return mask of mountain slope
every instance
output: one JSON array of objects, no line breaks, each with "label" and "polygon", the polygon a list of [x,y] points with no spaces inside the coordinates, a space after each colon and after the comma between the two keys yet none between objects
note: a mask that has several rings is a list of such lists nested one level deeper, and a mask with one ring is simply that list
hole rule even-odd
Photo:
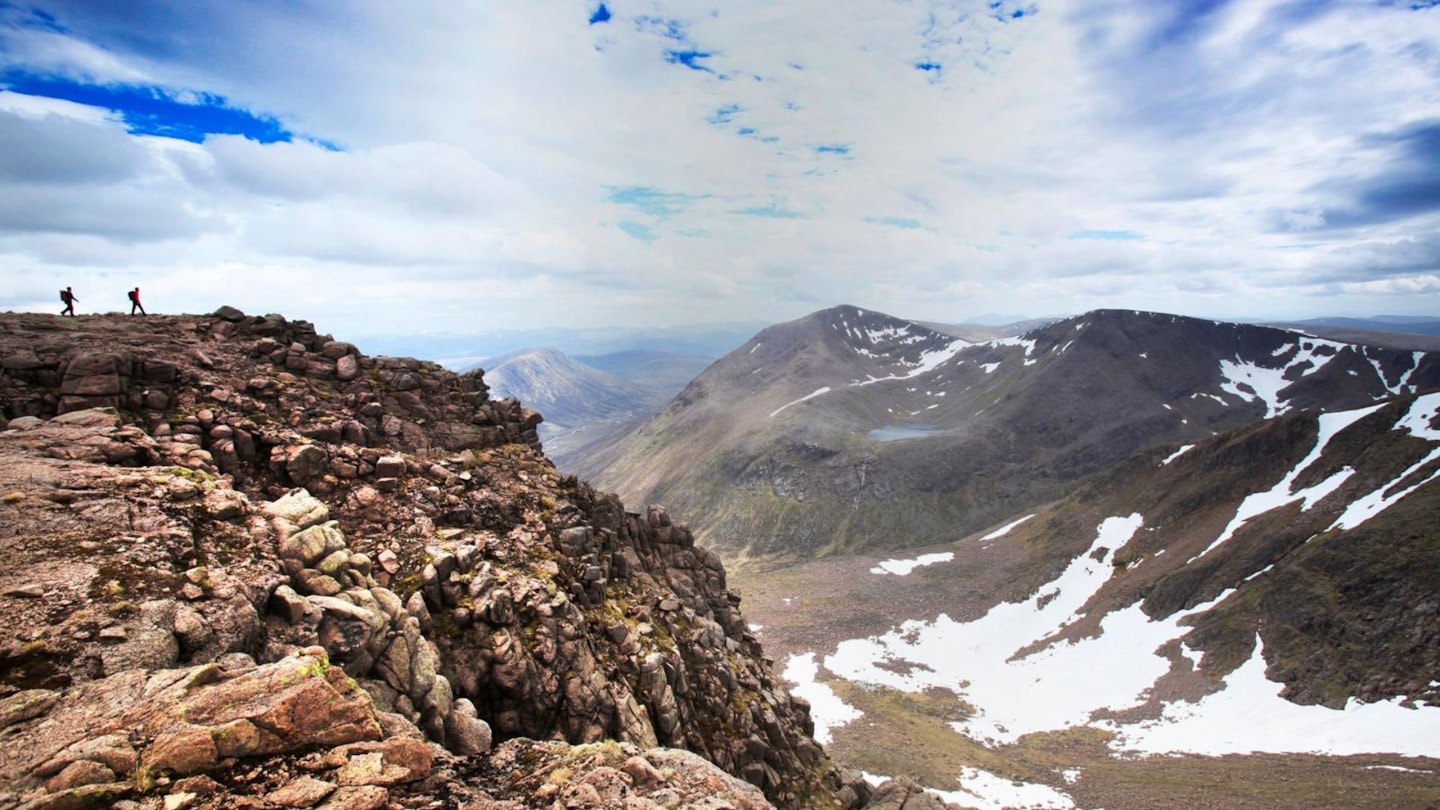
[{"label": "mountain slope", "polygon": [[517,398],[546,416],[540,435],[547,438],[544,425],[550,425],[550,435],[581,425],[621,417],[633,416],[657,409],[667,398],[667,394],[657,387],[624,379],[595,368],[551,348],[537,348],[524,350],[491,359],[485,371],[487,383],[497,396]]},{"label": "mountain slope", "polygon": [[691,516],[698,537],[731,553],[810,555],[857,549],[919,545],[951,539],[1069,491],[1080,480],[1155,445],[1197,439],[1300,408],[1358,406],[1402,392],[1440,387],[1440,358],[1432,354],[1352,346],[1277,329],[1127,311],[1097,311],[1041,327],[1021,337],[970,344],[907,321],[840,306],[766,330],[707,370],[664,409],[628,435],[575,466],[577,471],[637,502],[662,501]]},{"label": "mountain slope", "polygon": [[681,390],[715,360],[718,355],[681,354],[657,351],[632,350],[592,355],[577,355],[575,359],[587,365],[625,380],[659,388],[665,392],[665,401]]},{"label": "mountain slope", "polygon": [[[1440,393],[1401,396],[1349,412],[1294,412],[1189,444],[1154,448],[1096,477],[1064,499],[1010,516],[1001,524],[907,560],[827,560],[764,575],[747,585],[750,616],[764,624],[767,647],[788,652],[786,673],[819,711],[816,733],[833,737],[837,753],[870,772],[927,771],[938,790],[979,783],[974,767],[1068,793],[1079,806],[1133,807],[1182,806],[1275,806],[1238,800],[1251,779],[1301,782],[1283,792],[1288,807],[1400,807],[1437,796],[1433,774],[1440,755],[1440,599]],[[1105,775],[1138,753],[1173,754],[1180,782],[1155,785],[1141,801],[1118,802]],[[1310,756],[1226,761],[1239,768],[1235,781],[1196,782],[1187,767],[1195,759],[1253,752]],[[892,749],[933,711],[945,711],[952,724],[909,760]],[[1381,768],[1408,775],[1359,798],[1353,788]],[[949,769],[933,767],[936,747],[948,752]],[[1431,758],[1386,762],[1379,755]],[[1327,774],[1311,785],[1303,775]]]}]

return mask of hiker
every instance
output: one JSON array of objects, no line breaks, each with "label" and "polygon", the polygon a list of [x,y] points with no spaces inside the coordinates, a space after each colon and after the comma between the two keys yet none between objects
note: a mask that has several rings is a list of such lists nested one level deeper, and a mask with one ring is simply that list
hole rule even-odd
[{"label": "hiker", "polygon": [[60,299],[66,304],[65,309],[59,314],[62,316],[68,315],[73,317],[75,314],[73,304],[79,300],[74,295],[71,287],[67,286],[64,290],[60,291]]},{"label": "hiker", "polygon": [[147,315],[140,300],[140,290],[138,286],[127,293],[132,304],[131,315],[135,315],[137,307],[141,316]]}]

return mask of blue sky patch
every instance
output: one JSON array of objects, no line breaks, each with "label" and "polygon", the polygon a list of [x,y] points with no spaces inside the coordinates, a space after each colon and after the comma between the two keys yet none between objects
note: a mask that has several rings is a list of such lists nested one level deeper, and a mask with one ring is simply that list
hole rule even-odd
[{"label": "blue sky patch", "polygon": [[605,4],[602,1],[588,19],[589,26],[608,22],[613,17]]},{"label": "blue sky patch", "polygon": [[690,49],[682,50],[667,50],[665,54],[666,61],[673,64],[680,64],[693,70],[714,73],[712,69],[700,62],[712,56],[711,52]]},{"label": "blue sky patch", "polygon": [[736,131],[740,136],[753,139],[765,143],[775,143],[779,141],[779,137],[763,135],[756,129],[752,127],[741,127]]},{"label": "blue sky patch", "polygon": [[743,110],[738,104],[730,104],[720,108],[711,116],[707,119],[707,123],[718,126],[723,126],[732,123],[734,116]]},{"label": "blue sky patch", "polygon": [[684,22],[674,19],[669,19],[653,16],[643,16],[635,18],[635,24],[638,30],[657,34],[662,37],[680,43],[685,43],[689,41]]},{"label": "blue sky patch", "polygon": [[630,186],[628,187],[608,187],[610,194],[606,197],[607,201],[622,205],[629,205],[650,216],[663,217],[681,213],[697,200],[704,199],[705,195],[694,195],[679,193],[664,192],[649,186]]},{"label": "blue sky patch", "polygon": [[838,144],[822,144],[812,147],[817,154],[827,154],[848,155],[851,150],[848,145]]},{"label": "blue sky patch", "polygon": [[[290,142],[296,137],[276,119],[231,106],[224,97],[206,93],[185,94],[195,101],[182,101],[173,91],[151,86],[87,84],[64,78],[34,75],[15,68],[0,74],[0,84],[19,94],[58,99],[110,110],[120,115],[131,134],[168,137],[202,144],[208,135],[239,135],[261,143]],[[313,141],[327,148],[337,148],[328,142]]]},{"label": "blue sky patch", "polygon": [[1145,238],[1144,234],[1127,230],[1100,230],[1084,229],[1071,232],[1066,238],[1073,240],[1104,240],[1117,241],[1140,240]]},{"label": "blue sky patch", "polygon": [[781,206],[775,203],[764,206],[755,206],[733,211],[733,213],[765,218],[780,219],[801,219],[806,217],[801,213]]},{"label": "blue sky patch", "polygon": [[924,59],[916,62],[914,66],[916,70],[927,72],[939,72],[942,68],[941,64],[928,59]]},{"label": "blue sky patch", "polygon": [[926,227],[918,219],[899,217],[873,217],[865,219],[867,222],[907,230],[918,230]]},{"label": "blue sky patch", "polygon": [[617,222],[617,226],[628,235],[640,241],[649,243],[658,239],[658,235],[650,227],[643,224],[627,221]]}]

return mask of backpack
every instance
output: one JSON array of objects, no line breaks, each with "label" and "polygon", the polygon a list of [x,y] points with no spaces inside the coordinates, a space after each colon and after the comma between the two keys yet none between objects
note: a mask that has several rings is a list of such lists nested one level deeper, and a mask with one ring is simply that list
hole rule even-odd
[{"label": "backpack", "polygon": [[71,298],[71,294],[66,290],[63,289],[59,291],[60,300],[65,303],[70,303]]},{"label": "backpack", "polygon": [[133,303],[138,302],[138,295],[136,290],[132,290],[128,292],[129,301],[130,299]]}]

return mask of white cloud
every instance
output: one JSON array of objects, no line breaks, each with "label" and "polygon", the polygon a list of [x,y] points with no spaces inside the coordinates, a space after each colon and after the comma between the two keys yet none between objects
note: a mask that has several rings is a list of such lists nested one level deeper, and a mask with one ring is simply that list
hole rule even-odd
[{"label": "white cloud", "polygon": [[[312,279],[317,289],[443,283],[457,314],[391,307],[395,329],[463,327],[478,317],[496,326],[616,323],[644,316],[662,321],[789,318],[842,300],[913,317],[957,319],[989,310],[1051,314],[1098,306],[1135,306],[1218,316],[1330,314],[1337,305],[1379,311],[1435,311],[1437,211],[1340,227],[1326,219],[1396,171],[1397,145],[1377,136],[1440,117],[1438,10],[1311,3],[1308,13],[1247,0],[1192,19],[1164,4],[1038,2],[1019,18],[991,13],[986,2],[825,2],[706,4],[686,0],[610,3],[611,21],[590,27],[584,9],[558,1],[462,8],[446,3],[362,4],[339,10],[233,7],[159,15],[143,4],[128,13],[46,2],[58,25],[19,27],[15,10],[4,19],[5,64],[222,95],[232,103],[342,149],[214,135],[199,145],[126,135],[124,123],[93,108],[0,92],[0,138],[21,130],[42,159],[6,174],[0,273],[24,267],[73,274],[93,265],[138,277],[206,267]],[[364,320],[369,298],[316,295],[300,317]],[[177,308],[212,309],[221,302],[213,287],[180,288]],[[665,208],[622,202],[626,189],[651,189]],[[285,310],[311,300],[275,298],[257,308]],[[69,181],[68,192],[39,187],[42,174]],[[1082,233],[1134,234],[1134,238],[1072,238]],[[692,70],[666,51],[692,52]],[[34,293],[48,308],[49,278]]]}]

